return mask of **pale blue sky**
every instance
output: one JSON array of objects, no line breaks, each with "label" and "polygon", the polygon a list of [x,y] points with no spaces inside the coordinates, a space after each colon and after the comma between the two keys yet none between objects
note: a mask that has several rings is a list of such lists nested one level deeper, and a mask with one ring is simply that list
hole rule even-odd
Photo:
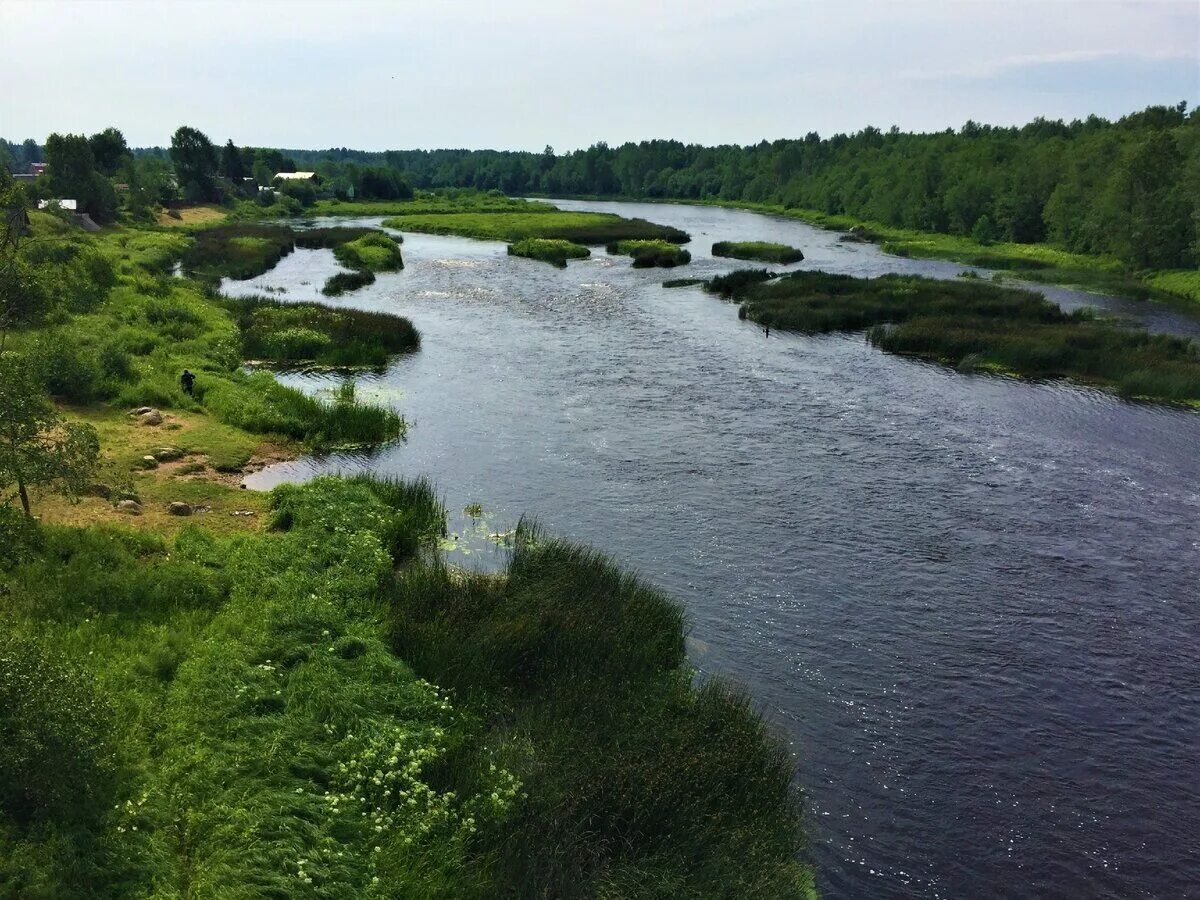
[{"label": "pale blue sky", "polygon": [[657,136],[716,144],[852,130],[869,124],[925,131],[958,126],[967,119],[1006,125],[1046,117],[1117,116],[1152,103],[1200,102],[1200,0],[853,0],[692,2],[423,0],[419,2],[160,0],[0,0],[0,135],[12,140],[59,131],[93,132],[114,123],[134,145],[165,144],[177,124],[192,124],[221,142],[307,148],[485,147],[566,150],[603,140],[614,143]]}]

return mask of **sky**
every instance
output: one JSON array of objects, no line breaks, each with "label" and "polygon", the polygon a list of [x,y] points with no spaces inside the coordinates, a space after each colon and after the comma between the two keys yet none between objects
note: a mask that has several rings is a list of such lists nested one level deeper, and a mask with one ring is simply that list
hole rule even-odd
[{"label": "sky", "polygon": [[0,135],[10,140],[118,126],[132,146],[167,145],[176,126],[190,124],[222,143],[314,149],[341,146],[370,150],[447,147],[569,150],[595,143],[660,138],[715,144],[855,131],[869,125],[924,131],[958,127],[967,120],[1006,125],[1047,118],[1117,117],[1151,104],[1200,103],[1200,0],[743,0],[732,2],[657,0],[503,0],[286,0],[0,0]]}]

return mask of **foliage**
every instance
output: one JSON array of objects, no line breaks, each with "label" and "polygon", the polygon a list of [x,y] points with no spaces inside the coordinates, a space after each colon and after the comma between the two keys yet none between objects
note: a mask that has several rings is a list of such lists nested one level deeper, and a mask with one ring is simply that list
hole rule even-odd
[{"label": "foliage", "polygon": [[742,302],[741,316],[769,327],[819,333],[868,329],[871,342],[884,350],[920,356],[966,370],[1008,372],[1036,378],[1063,377],[1114,388],[1125,395],[1167,401],[1200,401],[1200,348],[1191,341],[1096,321],[1086,312],[1066,314],[1039,294],[975,282],[952,282],[891,275],[869,280],[817,272],[796,272],[775,282],[756,284],[733,293]]},{"label": "foliage", "polygon": [[174,133],[171,141],[170,154],[177,180],[185,200],[196,203],[221,200],[215,181],[219,163],[217,150],[207,136],[197,129],[182,125]]},{"label": "foliage", "polygon": [[89,137],[88,142],[96,167],[103,176],[112,177],[133,158],[122,132],[114,127],[110,127]]},{"label": "foliage", "polygon": [[49,487],[70,498],[78,497],[86,488],[98,464],[99,446],[95,430],[86,424],[66,422],[45,399],[42,386],[29,361],[10,351],[0,356],[0,487],[15,486],[26,515],[32,515],[28,489],[35,486]]},{"label": "foliage", "polygon": [[584,259],[590,257],[590,251],[587,247],[564,240],[556,239],[527,238],[508,245],[508,255],[540,260],[565,269],[568,259]]},{"label": "foliage", "polygon": [[25,827],[41,819],[92,822],[108,808],[117,766],[112,731],[111,712],[97,696],[85,672],[45,650],[31,640],[8,636],[0,638],[0,746],[0,812]]},{"label": "foliage", "polygon": [[633,268],[641,268],[657,267],[670,268],[691,262],[690,252],[672,243],[662,240],[623,240],[608,244],[606,249],[609,254],[628,255],[633,258]]},{"label": "foliage", "polygon": [[115,219],[117,203],[115,192],[111,184],[98,170],[89,139],[82,135],[62,134],[55,133],[46,138],[45,157],[47,164],[47,188],[54,199],[76,199],[80,212],[86,212],[98,222],[106,222]]},{"label": "foliage", "polygon": [[[311,249],[332,249],[370,234],[384,234],[380,229],[359,226],[355,227],[338,226],[336,227],[322,227],[297,230],[295,234],[295,240],[296,246]],[[389,236],[394,243],[401,243],[402,239],[398,236]]]},{"label": "foliage", "polygon": [[804,260],[804,254],[797,248],[778,243],[755,241],[735,242],[723,241],[712,244],[712,254],[716,257],[727,257],[786,265]]},{"label": "foliage", "polygon": [[776,277],[776,273],[763,269],[743,269],[710,279],[705,286],[705,290],[718,295],[725,299],[735,299],[745,294],[756,285],[770,280]]}]

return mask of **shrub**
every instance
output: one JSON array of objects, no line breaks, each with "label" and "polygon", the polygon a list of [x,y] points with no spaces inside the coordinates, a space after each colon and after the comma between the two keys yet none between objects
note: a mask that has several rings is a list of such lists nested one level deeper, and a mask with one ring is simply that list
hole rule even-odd
[{"label": "shrub", "polygon": [[107,806],[116,771],[116,757],[111,738],[111,713],[95,694],[87,673],[46,652],[30,640],[8,637],[0,638],[0,747],[0,808],[17,822],[28,823],[40,818],[88,820],[99,815]]}]

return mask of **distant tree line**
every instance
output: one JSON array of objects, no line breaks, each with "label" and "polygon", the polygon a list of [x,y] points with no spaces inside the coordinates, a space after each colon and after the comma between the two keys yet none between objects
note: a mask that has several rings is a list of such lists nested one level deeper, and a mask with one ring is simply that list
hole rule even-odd
[{"label": "distant tree line", "polygon": [[1139,268],[1191,267],[1200,262],[1197,227],[1200,210],[1200,115],[1183,105],[1155,106],[1112,122],[1094,116],[1068,123],[1038,119],[1022,127],[992,127],[969,122],[957,131],[922,134],[872,128],[822,139],[814,132],[801,139],[708,147],[661,139],[610,147],[603,143],[570,153],[449,150],[390,152],[388,159],[406,172],[417,188],[468,187],[517,194],[583,195],[740,201],[810,209],[914,229],[1028,243],[1049,241],[1077,252],[1110,253]]}]

